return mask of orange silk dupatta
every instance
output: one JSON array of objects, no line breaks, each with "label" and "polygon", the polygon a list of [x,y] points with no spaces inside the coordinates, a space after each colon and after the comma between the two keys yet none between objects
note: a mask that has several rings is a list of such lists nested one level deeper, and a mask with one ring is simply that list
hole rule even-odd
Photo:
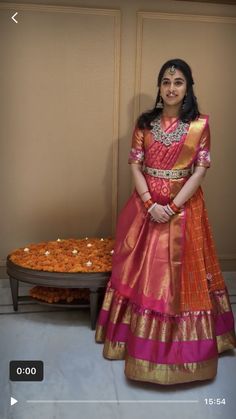
[{"label": "orange silk dupatta", "polygon": [[[186,203],[183,210],[178,214],[173,217],[170,223],[170,252],[171,270],[172,274],[180,283],[180,311],[203,310],[207,310],[212,308],[209,290],[224,289],[224,281],[220,269],[209,224],[201,187],[200,186],[193,196]],[[202,134],[208,118],[203,116],[197,120],[191,123],[184,145],[172,169],[182,169],[191,166]],[[182,180],[171,180],[171,198],[174,198],[183,185]]]}]

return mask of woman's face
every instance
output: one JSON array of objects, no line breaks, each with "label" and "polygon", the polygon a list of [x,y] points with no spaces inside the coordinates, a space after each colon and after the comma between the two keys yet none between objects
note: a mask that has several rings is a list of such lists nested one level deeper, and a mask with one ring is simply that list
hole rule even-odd
[{"label": "woman's face", "polygon": [[165,71],[162,79],[160,89],[160,94],[162,98],[165,105],[172,106],[181,105],[187,92],[187,85],[186,78],[180,70],[176,69],[172,70],[173,74],[171,74],[170,68]]}]

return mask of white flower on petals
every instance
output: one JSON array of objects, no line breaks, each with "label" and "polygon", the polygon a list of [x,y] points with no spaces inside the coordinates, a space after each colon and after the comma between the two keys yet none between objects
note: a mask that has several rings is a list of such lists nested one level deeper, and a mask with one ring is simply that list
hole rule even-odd
[{"label": "white flower on petals", "polygon": [[72,254],[77,254],[79,252],[75,249],[73,249]]},{"label": "white flower on petals", "polygon": [[27,248],[24,248],[24,252],[29,252],[29,248],[25,247]]},{"label": "white flower on petals", "polygon": [[101,237],[100,241],[104,241],[103,237],[102,239]]},{"label": "white flower on petals", "polygon": [[58,237],[57,242],[61,242],[61,239],[59,238]]},{"label": "white flower on petals", "polygon": [[114,250],[112,250],[111,249],[110,254],[114,254]]},{"label": "white flower on petals", "polygon": [[92,266],[92,262],[89,260],[90,261],[86,262],[86,266],[89,266],[87,267]]},{"label": "white flower on petals", "polygon": [[50,255],[50,251],[46,251],[45,254],[46,256]]},{"label": "white flower on petals", "polygon": [[93,244],[89,243],[88,242],[87,247],[92,247],[92,245]]}]

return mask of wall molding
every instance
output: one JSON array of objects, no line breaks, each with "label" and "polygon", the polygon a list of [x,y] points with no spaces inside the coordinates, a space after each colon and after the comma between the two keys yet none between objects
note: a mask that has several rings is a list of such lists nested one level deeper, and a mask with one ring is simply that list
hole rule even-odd
[{"label": "wall molding", "polygon": [[191,14],[180,14],[152,12],[149,12],[141,11],[136,13],[138,14],[136,15],[141,16],[142,19],[152,19],[167,20],[188,21],[204,22],[223,23],[236,23],[236,17],[224,16],[205,15]]},{"label": "wall molding", "polygon": [[0,4],[0,9],[7,10],[14,10],[36,11],[49,12],[56,13],[54,12],[63,13],[74,13],[83,14],[104,15],[111,16],[120,15],[120,11],[117,9],[111,9],[95,8],[91,7],[91,8],[76,6],[59,6],[53,5],[33,4],[29,4],[9,3],[4,2]]},{"label": "wall molding", "polygon": [[113,97],[113,132],[111,140],[112,146],[112,180],[111,203],[112,210],[111,223],[111,231],[114,236],[116,226],[118,206],[118,152],[119,134],[120,88],[120,55],[121,23],[120,10],[116,9],[104,9],[79,7],[55,6],[51,5],[4,3],[0,3],[0,10],[10,10],[55,13],[71,13],[85,15],[107,16],[113,18],[114,56],[114,74]]},{"label": "wall molding", "polygon": [[149,19],[154,20],[180,21],[198,22],[213,23],[221,23],[236,24],[236,17],[232,17],[228,16],[225,17],[209,15],[201,15],[181,14],[163,13],[147,11],[138,11],[137,14],[137,21],[136,44],[136,55],[135,72],[134,107],[134,116],[133,120],[134,124],[137,118],[140,113],[140,101],[141,79],[142,48],[143,42],[143,29],[144,21]]}]

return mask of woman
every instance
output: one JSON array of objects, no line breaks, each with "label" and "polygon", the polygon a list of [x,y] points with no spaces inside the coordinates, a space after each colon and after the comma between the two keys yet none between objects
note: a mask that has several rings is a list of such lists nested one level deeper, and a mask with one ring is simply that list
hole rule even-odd
[{"label": "woman", "polygon": [[111,275],[96,328],[96,342],[105,342],[103,356],[109,359],[125,359],[125,375],[130,379],[165,384],[171,384],[210,379],[217,374],[218,353],[236,347],[234,320],[227,291],[217,258],[201,187],[202,182],[210,163],[210,134],[207,116],[199,113],[197,101],[193,91],[193,80],[191,70],[187,63],[179,59],[173,59],[163,64],[158,77],[158,93],[155,106],[151,111],[142,114],[138,119],[134,130],[129,160],[135,184],[135,190],[120,214],[117,227]]}]

